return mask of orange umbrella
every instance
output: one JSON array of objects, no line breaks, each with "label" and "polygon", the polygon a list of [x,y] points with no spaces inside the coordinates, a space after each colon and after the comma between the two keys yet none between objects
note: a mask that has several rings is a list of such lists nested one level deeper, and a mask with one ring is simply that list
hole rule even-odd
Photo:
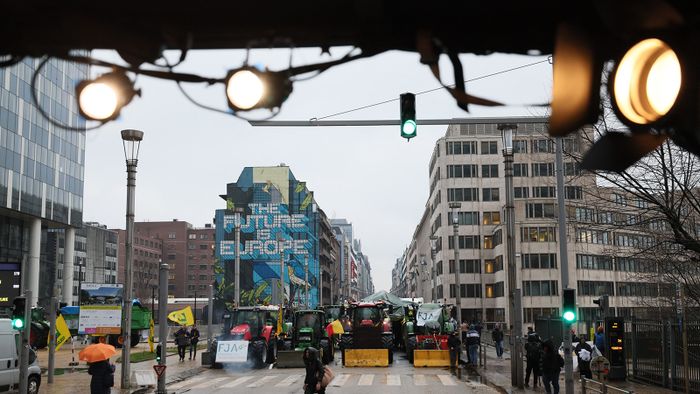
[{"label": "orange umbrella", "polygon": [[116,350],[114,346],[101,343],[93,344],[86,347],[79,352],[79,359],[90,363],[95,362],[106,360],[112,356],[116,354]]}]

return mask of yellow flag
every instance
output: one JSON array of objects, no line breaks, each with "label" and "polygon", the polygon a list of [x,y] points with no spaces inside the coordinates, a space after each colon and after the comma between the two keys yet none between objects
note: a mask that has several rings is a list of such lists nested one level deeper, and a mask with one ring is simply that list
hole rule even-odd
[{"label": "yellow flag", "polygon": [[228,199],[226,201],[226,209],[229,210],[234,210],[235,206],[235,205],[233,201],[234,200]]},{"label": "yellow flag", "polygon": [[174,311],[168,314],[168,319],[183,326],[194,325],[194,319],[192,311],[190,305],[185,308],[180,310]]},{"label": "yellow flag", "polygon": [[[55,350],[58,351],[62,345],[64,343],[71,337],[70,332],[63,316],[60,314],[56,320],[56,346]],[[49,334],[49,340],[50,338],[50,333]]]},{"label": "yellow flag", "polygon": [[152,353],[154,352],[154,323],[153,319],[150,319],[149,324],[149,331],[148,342],[151,354]]},{"label": "yellow flag", "polygon": [[313,193],[308,193],[305,198],[302,202],[299,209],[301,210],[305,210],[310,203],[312,202],[313,198]]},{"label": "yellow flag", "polygon": [[295,189],[295,193],[299,193],[303,191],[306,187],[306,182],[298,182]]},{"label": "yellow flag", "polygon": [[277,324],[276,330],[276,334],[279,336],[283,331],[282,321],[283,319],[283,313],[282,315],[283,308],[280,306],[278,313]]}]

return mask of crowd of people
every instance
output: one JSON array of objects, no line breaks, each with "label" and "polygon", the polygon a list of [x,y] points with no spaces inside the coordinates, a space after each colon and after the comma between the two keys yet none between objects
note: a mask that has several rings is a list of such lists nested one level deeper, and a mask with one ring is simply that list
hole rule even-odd
[{"label": "crowd of people", "polygon": [[196,326],[194,325],[190,327],[182,327],[174,333],[175,343],[178,348],[179,361],[184,361],[187,352],[187,348],[189,345],[189,360],[196,359],[197,345],[199,341],[200,333]]}]

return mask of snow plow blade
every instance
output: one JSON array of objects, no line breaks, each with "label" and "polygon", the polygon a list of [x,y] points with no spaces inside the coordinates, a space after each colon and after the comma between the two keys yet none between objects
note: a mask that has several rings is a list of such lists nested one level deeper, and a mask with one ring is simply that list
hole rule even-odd
[{"label": "snow plow blade", "polygon": [[450,367],[450,358],[448,350],[426,350],[414,349],[414,367]]},{"label": "snow plow blade", "polygon": [[301,368],[305,367],[303,360],[303,351],[296,351],[292,350],[284,351],[278,350],[277,354],[276,367],[279,368]]},{"label": "snow plow blade", "polygon": [[389,363],[389,349],[346,349],[344,353],[343,365],[346,367],[388,367]]}]

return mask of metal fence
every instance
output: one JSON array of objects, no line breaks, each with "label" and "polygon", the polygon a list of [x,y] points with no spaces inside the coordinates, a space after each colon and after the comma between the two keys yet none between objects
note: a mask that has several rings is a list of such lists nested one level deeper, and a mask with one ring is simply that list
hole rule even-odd
[{"label": "metal fence", "polygon": [[673,321],[660,321],[642,320],[631,318],[626,324],[625,343],[628,350],[626,354],[630,379],[661,386],[678,391],[684,391],[686,382],[684,358],[684,351],[688,352],[687,378],[690,393],[700,393],[700,323],[687,323],[687,336],[688,344],[687,349],[683,347],[682,334],[682,328],[679,322]]}]

